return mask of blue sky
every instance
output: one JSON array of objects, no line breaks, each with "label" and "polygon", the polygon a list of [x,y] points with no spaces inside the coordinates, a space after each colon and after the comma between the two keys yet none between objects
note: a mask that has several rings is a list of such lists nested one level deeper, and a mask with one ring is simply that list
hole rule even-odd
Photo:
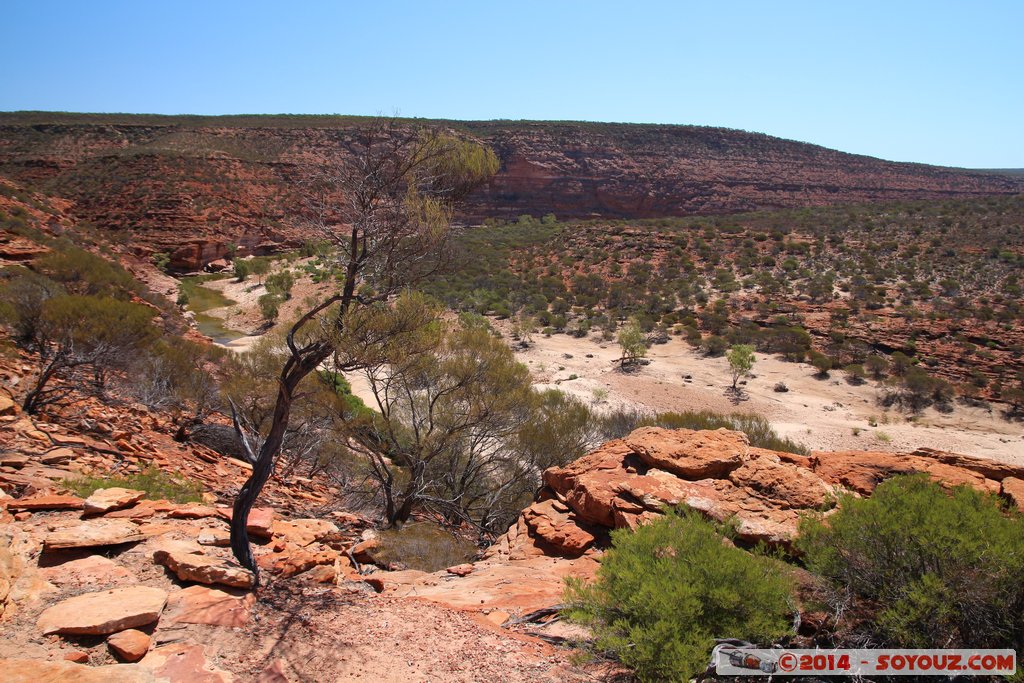
[{"label": "blue sky", "polygon": [[178,113],[300,113],[385,114],[462,119],[556,119],[701,124],[752,130],[889,159],[971,167],[1024,167],[1024,1],[752,2],[616,2],[564,0],[497,2],[366,2],[91,1],[5,0],[4,39],[0,43],[0,110]]}]

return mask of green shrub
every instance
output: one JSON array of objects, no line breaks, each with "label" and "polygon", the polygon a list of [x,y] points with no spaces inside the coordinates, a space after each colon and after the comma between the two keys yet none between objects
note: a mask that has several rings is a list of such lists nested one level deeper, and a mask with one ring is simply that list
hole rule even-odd
[{"label": "green shrub", "polygon": [[279,314],[279,310],[280,300],[277,294],[267,293],[259,297],[258,302],[262,316],[268,322],[274,322],[277,318]]},{"label": "green shrub", "polygon": [[153,500],[164,499],[178,503],[202,502],[202,484],[191,481],[180,475],[166,472],[152,465],[141,472],[125,476],[99,477],[86,477],[64,480],[63,485],[80,497],[87,497],[99,489],[105,488],[120,487],[146,491],[146,497]]},{"label": "green shrub", "polygon": [[294,275],[289,271],[283,271],[269,275],[266,279],[265,284],[268,293],[276,295],[285,300],[290,299],[291,295],[291,291],[294,284]]},{"label": "green shrub", "polygon": [[828,518],[827,526],[820,517],[804,519],[796,547],[806,554],[807,567],[827,581],[836,609],[862,611],[862,627],[878,646],[919,648],[942,647],[1020,647],[1024,638],[1024,520],[1018,513],[1005,514],[997,498],[962,485],[948,492],[922,475],[896,477],[879,485],[870,498],[841,497],[838,511]]},{"label": "green shrub", "polygon": [[793,582],[778,563],[724,544],[721,536],[695,512],[671,513],[632,532],[623,528],[612,533],[613,547],[604,555],[595,582],[588,585],[576,580],[568,580],[569,617],[592,628],[597,649],[610,653],[633,670],[641,681],[687,681],[706,668],[716,638],[740,638],[766,645],[789,632]]}]

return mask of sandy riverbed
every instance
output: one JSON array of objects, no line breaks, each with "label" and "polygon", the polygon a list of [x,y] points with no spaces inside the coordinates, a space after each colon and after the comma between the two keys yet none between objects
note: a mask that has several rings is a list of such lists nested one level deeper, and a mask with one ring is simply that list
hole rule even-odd
[{"label": "sandy riverbed", "polygon": [[[582,398],[598,409],[624,405],[641,406],[653,411],[711,410],[717,412],[749,412],[765,416],[779,433],[816,450],[857,450],[906,451],[927,447],[975,455],[1024,465],[1024,426],[1004,420],[998,413],[959,405],[948,416],[929,408],[913,420],[899,410],[883,410],[877,404],[878,386],[873,382],[851,387],[837,371],[827,380],[816,379],[810,365],[789,363],[761,353],[745,386],[746,399],[736,404],[727,391],[732,381],[725,358],[707,358],[676,337],[649,350],[650,364],[628,375],[616,370],[615,360],[621,354],[616,343],[557,336],[534,335],[532,347],[515,355],[530,367],[538,387],[553,386]],[[778,394],[772,388],[782,380],[790,391]],[[878,427],[869,426],[873,417]]]}]

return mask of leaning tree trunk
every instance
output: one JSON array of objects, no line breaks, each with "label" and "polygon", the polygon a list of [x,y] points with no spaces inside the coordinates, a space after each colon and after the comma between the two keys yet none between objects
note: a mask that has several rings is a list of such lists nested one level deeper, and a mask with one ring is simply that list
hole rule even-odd
[{"label": "leaning tree trunk", "polygon": [[248,516],[256,500],[272,473],[277,456],[280,451],[288,425],[295,389],[304,378],[330,356],[332,350],[329,344],[321,344],[291,357],[283,369],[279,382],[279,388],[271,427],[254,460],[252,473],[241,488],[234,502],[230,530],[230,537],[232,552],[241,565],[254,573],[254,588],[259,586],[259,572],[252,553],[247,528]]}]

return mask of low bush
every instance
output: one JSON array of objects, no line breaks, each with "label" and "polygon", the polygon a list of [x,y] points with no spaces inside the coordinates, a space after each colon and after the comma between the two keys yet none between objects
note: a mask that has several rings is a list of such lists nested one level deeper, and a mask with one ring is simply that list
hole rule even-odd
[{"label": "low bush", "polygon": [[634,531],[623,529],[612,532],[612,548],[604,555],[594,584],[569,579],[566,592],[570,619],[591,627],[597,650],[611,654],[633,670],[640,681],[688,681],[705,669],[716,638],[740,638],[766,646],[789,631],[792,607],[792,580],[781,564],[725,544],[713,526],[694,512],[671,513]]},{"label": "low bush", "polygon": [[141,472],[124,476],[98,477],[83,477],[62,481],[63,485],[80,497],[87,497],[99,489],[117,487],[146,491],[146,497],[153,500],[164,499],[178,503],[202,502],[202,487],[199,483],[191,481],[182,476],[167,472],[152,466]]},{"label": "low bush", "polygon": [[474,543],[453,534],[439,525],[428,522],[418,522],[405,525],[401,528],[387,530],[380,533],[378,549],[374,551],[374,559],[381,564],[400,563],[411,569],[429,572],[433,572],[470,561],[478,550]]},{"label": "low bush", "polygon": [[869,499],[842,495],[837,511],[825,521],[817,517],[802,521],[797,546],[805,555],[808,568],[825,579],[833,610],[860,614],[861,642],[869,641],[883,647],[935,648],[980,647],[1020,647],[1024,640],[1024,526],[1021,515],[1004,512],[998,498],[962,485],[947,491],[923,475],[895,477],[879,485]]}]

